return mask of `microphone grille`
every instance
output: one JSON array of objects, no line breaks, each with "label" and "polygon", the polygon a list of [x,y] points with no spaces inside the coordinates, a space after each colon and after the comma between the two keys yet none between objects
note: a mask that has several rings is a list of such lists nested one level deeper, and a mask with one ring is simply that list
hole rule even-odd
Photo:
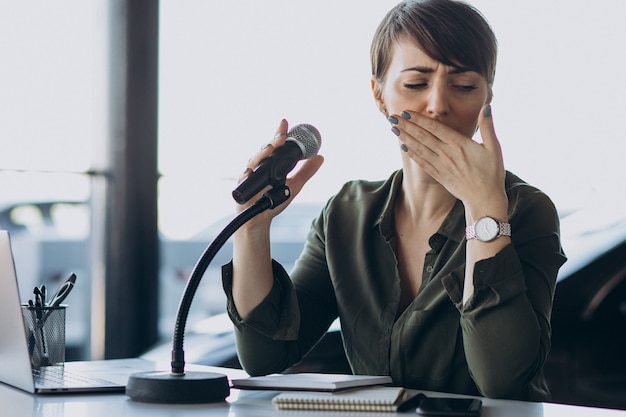
[{"label": "microphone grille", "polygon": [[311,158],[317,154],[321,145],[321,136],[318,130],[314,126],[307,124],[300,124],[293,127],[287,134],[288,138],[297,142],[303,148],[303,159]]}]

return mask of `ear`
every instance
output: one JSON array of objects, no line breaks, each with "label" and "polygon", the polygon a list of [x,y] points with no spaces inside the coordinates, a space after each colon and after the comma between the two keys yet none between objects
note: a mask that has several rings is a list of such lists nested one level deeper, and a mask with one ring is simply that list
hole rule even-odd
[{"label": "ear", "polygon": [[371,83],[371,88],[373,93],[374,99],[379,110],[382,113],[386,116],[388,116],[386,106],[384,100],[382,96],[382,87],[380,83],[372,76]]}]

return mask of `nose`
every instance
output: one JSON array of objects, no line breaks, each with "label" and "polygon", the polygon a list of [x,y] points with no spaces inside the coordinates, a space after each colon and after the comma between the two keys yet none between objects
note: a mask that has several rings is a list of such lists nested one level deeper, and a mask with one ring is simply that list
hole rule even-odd
[{"label": "nose", "polygon": [[429,117],[439,117],[447,115],[449,111],[449,103],[448,94],[447,90],[444,85],[438,83],[433,85],[429,93],[427,100],[427,104],[426,109]]}]

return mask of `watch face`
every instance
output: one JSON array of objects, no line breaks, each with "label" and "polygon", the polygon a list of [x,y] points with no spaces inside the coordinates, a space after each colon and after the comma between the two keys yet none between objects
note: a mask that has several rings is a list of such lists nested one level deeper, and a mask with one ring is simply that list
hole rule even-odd
[{"label": "watch face", "polygon": [[475,228],[475,234],[477,239],[481,241],[489,241],[494,239],[498,236],[499,228],[497,222],[493,219],[489,217],[482,217],[476,221]]}]

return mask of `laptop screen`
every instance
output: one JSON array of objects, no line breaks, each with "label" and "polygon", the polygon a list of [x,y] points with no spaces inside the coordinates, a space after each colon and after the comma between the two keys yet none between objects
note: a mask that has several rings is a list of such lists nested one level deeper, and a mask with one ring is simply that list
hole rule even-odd
[{"label": "laptop screen", "polygon": [[3,364],[0,368],[0,382],[14,386],[29,392],[35,392],[35,390],[21,309],[19,291],[9,233],[0,229],[0,318],[0,358]]}]

